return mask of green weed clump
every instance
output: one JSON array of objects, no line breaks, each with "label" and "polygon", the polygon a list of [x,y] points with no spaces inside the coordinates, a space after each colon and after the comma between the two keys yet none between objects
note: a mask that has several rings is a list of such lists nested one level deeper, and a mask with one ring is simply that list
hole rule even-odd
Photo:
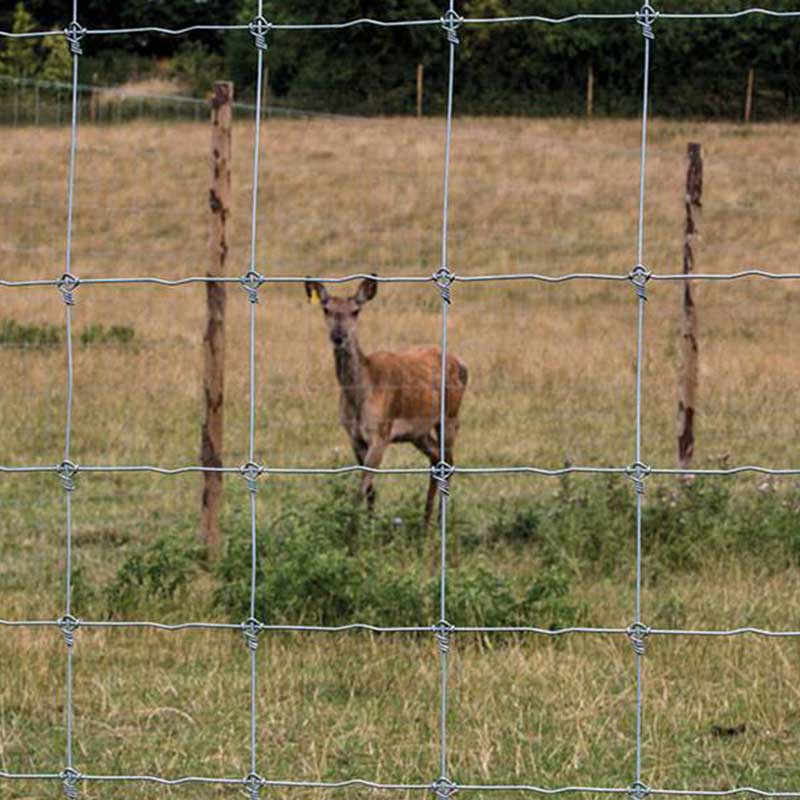
[{"label": "green weed clump", "polygon": [[109,616],[125,615],[142,610],[149,604],[176,600],[184,596],[192,579],[196,577],[203,564],[204,556],[203,550],[195,540],[185,536],[164,535],[150,543],[139,547],[130,552],[113,578],[105,587],[104,594]]},{"label": "green weed clump", "polygon": [[[800,563],[800,493],[796,487],[780,491],[771,483],[738,491],[731,481],[710,477],[699,477],[692,482],[678,486],[650,486],[643,505],[643,554],[650,574],[659,568],[688,571],[699,569],[711,559],[732,555],[750,556],[758,554],[762,561],[781,569],[789,563]],[[627,482],[613,477],[604,482],[584,481],[577,483],[566,477],[553,497],[536,497],[508,508],[501,508],[498,517],[489,526],[489,540],[518,546],[535,547],[545,562],[568,564],[574,573],[614,575],[621,569],[620,555],[632,552],[635,527],[635,506]]]},{"label": "green weed clump", "polygon": [[[62,343],[64,336],[63,326],[46,323],[41,325],[36,323],[22,324],[13,319],[0,319],[0,346],[12,347],[45,348],[57,346]],[[78,340],[81,345],[131,345],[135,339],[135,331],[133,327],[125,325],[116,325],[106,326],[98,322],[84,327],[78,335]]]},{"label": "green weed clump", "polygon": [[[440,588],[439,578],[430,576],[428,559],[419,557],[419,546],[426,536],[421,524],[399,531],[397,517],[371,517],[354,507],[350,490],[338,488],[314,504],[274,520],[258,541],[257,617],[267,622],[336,625],[360,620],[388,626],[425,624],[436,618]],[[574,624],[581,610],[570,602],[568,577],[551,566],[538,574],[505,576],[489,568],[488,563],[478,561],[456,566],[448,572],[447,601],[449,622],[467,626],[524,625],[555,627]],[[238,524],[232,532],[217,572],[216,604],[234,618],[243,619],[249,613],[250,541],[245,524]]]},{"label": "green weed clump", "polygon": [[[624,480],[574,482],[566,477],[552,496],[537,496],[489,511],[470,505],[453,508],[453,544],[462,530],[461,551],[448,570],[446,599],[448,622],[463,626],[532,626],[551,629],[591,623],[587,606],[579,598],[582,585],[600,578],[627,579],[633,562],[635,517],[631,486]],[[257,533],[256,617],[265,623],[339,625],[360,621],[385,626],[422,625],[438,619],[440,582],[431,569],[430,536],[411,509],[393,507],[392,513],[370,515],[354,503],[350,485],[340,482],[330,490],[309,497],[298,495],[287,502],[288,513],[275,512],[260,524]],[[726,480],[700,479],[678,488],[652,487],[643,506],[645,576],[654,581],[660,574],[700,571],[716,558],[756,558],[777,570],[800,563],[800,495],[793,491],[779,493],[769,485],[737,494]],[[249,515],[239,509],[224,520],[225,549],[217,565],[207,565],[202,549],[189,537],[164,535],[131,551],[104,592],[109,614],[139,612],[150,603],[173,604],[188,594],[197,578],[211,591],[208,611],[220,611],[237,622],[250,616],[251,546]]]},{"label": "green weed clump", "polygon": [[0,320],[0,346],[41,348],[55,346],[61,342],[62,330],[59,326],[48,324],[21,324],[14,320],[8,318]]},{"label": "green weed clump", "polygon": [[134,342],[135,336],[135,331],[132,326],[118,325],[106,326],[98,323],[90,325],[83,329],[80,334],[79,339],[80,343],[85,346],[90,345],[128,345]]}]

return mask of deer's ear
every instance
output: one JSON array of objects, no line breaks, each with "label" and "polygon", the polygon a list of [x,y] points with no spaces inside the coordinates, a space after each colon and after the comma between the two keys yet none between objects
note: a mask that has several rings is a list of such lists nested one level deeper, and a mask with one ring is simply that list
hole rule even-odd
[{"label": "deer's ear", "polygon": [[309,302],[318,302],[323,305],[328,302],[329,296],[323,284],[307,279],[305,282],[305,289]]},{"label": "deer's ear", "polygon": [[368,278],[363,280],[359,287],[354,299],[360,305],[361,305],[373,299],[376,295],[378,286],[378,282],[372,278]]}]

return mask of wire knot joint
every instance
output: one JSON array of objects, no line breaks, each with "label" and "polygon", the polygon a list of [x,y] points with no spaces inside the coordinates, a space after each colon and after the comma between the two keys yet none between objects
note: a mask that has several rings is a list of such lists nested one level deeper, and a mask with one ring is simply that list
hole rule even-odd
[{"label": "wire knot joint", "polygon": [[644,265],[638,264],[629,272],[629,279],[636,290],[637,295],[639,299],[646,301],[647,297],[646,286],[651,276],[651,274]]},{"label": "wire knot joint", "polygon": [[247,294],[250,303],[254,304],[258,303],[258,290],[265,281],[264,276],[254,270],[250,270],[244,275],[240,279],[241,286]]},{"label": "wire knot joint", "polygon": [[[628,627],[626,634],[631,642],[635,653],[640,656],[645,655],[646,649],[646,639],[649,635],[651,631],[649,627],[640,622],[636,622]],[[645,798],[646,794],[640,796]],[[635,798],[635,795],[630,796]]]},{"label": "wire knot joint", "polygon": [[61,772],[60,777],[63,785],[64,793],[68,800],[77,800],[78,796],[78,790],[77,786],[78,782],[81,778],[81,774],[71,767],[67,767]]},{"label": "wire knot joint", "polygon": [[464,22],[463,18],[451,8],[441,18],[441,25],[447,35],[448,42],[452,45],[458,45],[460,42],[458,34],[458,30]]},{"label": "wire knot joint", "polygon": [[61,293],[65,304],[69,306],[74,305],[73,293],[80,283],[80,279],[68,272],[63,274],[57,283],[57,287]]},{"label": "wire knot joint", "polygon": [[644,800],[650,795],[651,791],[648,786],[640,781],[635,781],[629,788],[627,792],[628,796],[632,800]]},{"label": "wire knot joint", "polygon": [[260,790],[266,783],[264,779],[256,773],[251,773],[242,780],[250,800],[259,800],[260,796]]},{"label": "wire knot joint", "polygon": [[442,495],[449,496],[450,492],[450,488],[449,484],[450,478],[455,472],[455,468],[445,461],[441,461],[431,467],[431,477],[436,481],[438,488]]},{"label": "wire knot joint", "polygon": [[75,633],[80,624],[78,619],[70,615],[66,615],[58,619],[57,624],[64,638],[65,643],[70,650],[74,645]]},{"label": "wire knot joint", "polygon": [[248,649],[254,652],[258,649],[259,638],[262,628],[262,624],[256,619],[252,617],[241,623],[241,628],[245,638]]},{"label": "wire knot joint", "polygon": [[438,800],[449,800],[458,790],[457,785],[444,775],[435,781],[432,785],[432,789],[437,799]]},{"label": "wire knot joint", "polygon": [[80,467],[67,459],[56,466],[56,472],[61,480],[65,491],[70,492],[75,491],[75,477],[79,471]]},{"label": "wire knot joint", "polygon": [[264,17],[260,15],[254,18],[249,24],[249,31],[254,38],[256,47],[260,50],[265,51],[267,50],[266,36],[271,32],[273,25]]},{"label": "wire knot joint", "polygon": [[440,651],[443,655],[449,653],[450,649],[450,638],[455,626],[444,619],[432,626],[433,633]]},{"label": "wire knot joint", "polygon": [[633,483],[635,490],[638,495],[644,495],[646,490],[645,485],[645,481],[651,473],[651,467],[641,462],[636,462],[626,469],[626,473]]},{"label": "wire knot joint", "polygon": [[647,1],[636,14],[636,20],[642,29],[642,35],[649,40],[653,40],[655,37],[653,30],[653,25],[660,15]]},{"label": "wire knot joint", "polygon": [[442,266],[432,275],[432,279],[439,291],[442,299],[446,304],[451,304],[451,286],[456,279],[456,275],[446,266]]},{"label": "wire knot joint", "polygon": [[257,492],[258,484],[257,482],[259,477],[263,474],[263,467],[260,465],[253,462],[248,462],[240,468],[240,473],[242,477],[246,482],[248,490],[254,494]]},{"label": "wire knot joint", "polygon": [[87,30],[74,19],[64,30],[64,34],[67,40],[71,53],[75,56],[83,55],[83,51],[80,43],[86,34]]}]

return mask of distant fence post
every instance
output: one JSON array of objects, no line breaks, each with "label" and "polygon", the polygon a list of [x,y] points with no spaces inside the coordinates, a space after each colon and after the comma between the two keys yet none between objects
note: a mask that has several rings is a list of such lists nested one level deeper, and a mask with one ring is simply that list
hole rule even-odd
[{"label": "distant fence post", "polygon": [[[227,232],[226,228],[230,205],[231,189],[233,84],[229,82],[216,82],[211,104],[212,140],[212,182],[209,194],[210,216],[208,277],[224,276],[228,251]],[[204,386],[205,420],[202,428],[201,459],[203,467],[222,468],[224,384],[224,328],[226,293],[224,283],[210,282],[206,284],[207,294],[207,325],[204,337]],[[220,530],[219,521],[222,493],[222,472],[204,472],[201,516],[200,537],[210,557],[215,558],[220,552]]]},{"label": "distant fence post", "polygon": [[754,88],[755,70],[753,66],[751,66],[748,76],[745,101],[744,118],[744,123],[750,123],[751,119]]},{"label": "distant fence post", "polygon": [[[690,469],[694,451],[694,422],[699,375],[698,366],[698,347],[697,314],[690,280],[683,280],[683,289],[681,323],[681,353],[679,369],[678,430],[678,464],[680,469]],[[688,143],[688,165],[686,182],[685,205],[686,216],[684,234],[683,275],[690,275],[694,270],[695,264],[692,243],[698,231],[698,223],[702,205],[703,167],[701,145],[697,143]]]},{"label": "distant fence post", "polygon": [[421,118],[423,114],[423,88],[424,64],[417,64],[416,81],[417,112],[417,117]]},{"label": "distant fence post", "polygon": [[586,114],[587,118],[592,118],[593,114],[594,92],[594,75],[593,64],[590,62],[588,66],[587,83],[586,106]]}]

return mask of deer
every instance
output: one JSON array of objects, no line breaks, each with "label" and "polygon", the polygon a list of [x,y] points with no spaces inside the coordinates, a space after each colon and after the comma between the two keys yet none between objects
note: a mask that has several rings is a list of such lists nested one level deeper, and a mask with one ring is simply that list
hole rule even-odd
[{"label": "deer", "polygon": [[[366,278],[360,284],[355,294],[348,297],[332,297],[323,284],[312,279],[306,279],[305,289],[309,301],[317,301],[322,308],[334,357],[336,376],[340,388],[339,407],[340,423],[348,434],[358,465],[374,469],[379,468],[388,445],[398,443],[410,443],[428,458],[432,467],[424,513],[424,523],[428,528],[432,516],[438,483],[434,470],[442,458],[447,465],[453,466],[453,451],[459,428],[458,416],[468,381],[468,368],[455,355],[447,354],[445,366],[444,450],[440,449],[442,352],[438,347],[414,347],[402,350],[387,350],[364,353],[358,341],[358,319],[363,306],[376,297],[378,280]],[[366,501],[369,511],[373,509],[376,498],[373,473],[362,472],[359,501]]]}]

